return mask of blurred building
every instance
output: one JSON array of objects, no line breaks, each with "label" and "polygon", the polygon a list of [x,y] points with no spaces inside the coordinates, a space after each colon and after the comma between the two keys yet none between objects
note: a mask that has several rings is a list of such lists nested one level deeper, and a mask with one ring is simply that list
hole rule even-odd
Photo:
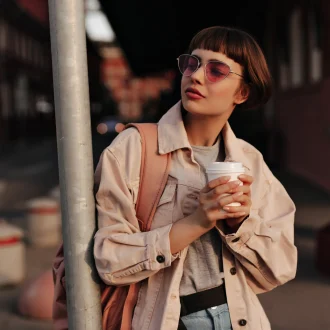
[{"label": "blurred building", "polygon": [[[102,67],[102,78],[106,87],[107,87],[118,107],[119,116],[126,121],[132,121],[141,120],[141,118],[156,115],[158,108],[157,106],[153,107],[153,103],[157,104],[162,92],[172,89],[172,83],[175,75],[170,71],[152,75],[147,75],[144,77],[138,77],[134,75],[124,54],[122,49],[114,43],[104,43],[99,45],[101,54],[103,58]],[[149,111],[151,113],[145,113]]]},{"label": "blurred building", "polygon": [[1,124],[0,135],[1,140],[10,140],[48,133],[53,121],[53,96],[51,66],[51,56],[49,36],[47,25],[47,6],[35,5],[37,1],[23,1],[1,0],[0,5],[0,126]]},{"label": "blurred building", "polygon": [[312,182],[330,191],[330,112],[328,102],[328,98],[330,94],[330,64],[328,60],[330,53],[330,2],[326,0],[300,1],[292,0],[281,1],[275,0],[271,2],[268,18],[268,24],[265,37],[268,61],[271,65],[276,87],[274,98],[267,108],[265,114],[266,122],[269,126],[271,134],[270,153],[272,160],[276,164],[308,179]]},{"label": "blurred building", "polygon": [[[51,50],[48,10],[48,0],[0,0],[0,128],[0,141],[20,140],[28,140],[48,136],[55,136],[55,119],[53,89]],[[100,70],[101,58],[91,42],[87,40],[91,106],[92,113],[101,111],[103,92],[100,77]]]}]

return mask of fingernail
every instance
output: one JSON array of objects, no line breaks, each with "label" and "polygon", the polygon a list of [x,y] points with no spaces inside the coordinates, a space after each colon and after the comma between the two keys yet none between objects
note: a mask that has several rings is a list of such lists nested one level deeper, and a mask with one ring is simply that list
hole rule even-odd
[{"label": "fingernail", "polygon": [[236,180],[232,182],[234,183],[232,184],[239,185],[240,185],[241,181],[237,180]]},{"label": "fingernail", "polygon": [[224,176],[223,178],[222,176],[223,180],[228,180],[232,177],[228,176]]},{"label": "fingernail", "polygon": [[243,178],[243,179],[247,176],[243,174],[241,175],[239,175],[238,178]]},{"label": "fingernail", "polygon": [[242,193],[244,192],[238,192],[236,193],[232,196],[238,197],[244,194]]}]

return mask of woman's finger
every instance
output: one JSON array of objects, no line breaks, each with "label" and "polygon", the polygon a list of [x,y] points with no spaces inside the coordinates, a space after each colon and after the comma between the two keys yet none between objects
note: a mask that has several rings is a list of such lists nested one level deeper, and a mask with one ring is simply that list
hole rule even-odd
[{"label": "woman's finger", "polygon": [[220,185],[226,184],[230,179],[232,177],[228,176],[223,176],[208,182],[208,183],[201,191],[201,193],[207,193],[214,189],[216,187]]},{"label": "woman's finger", "polygon": [[242,212],[249,213],[250,211],[250,206],[246,205],[243,205],[239,206],[225,206],[224,205],[223,210],[230,214],[236,213],[238,212]]},{"label": "woman's finger", "polygon": [[226,193],[228,194],[230,190],[231,190],[237,187],[240,183],[239,179],[235,181],[227,182],[227,183],[220,185],[217,186],[213,189],[207,192],[203,193],[201,193],[200,197],[200,201],[203,202],[205,202],[215,200],[219,198],[222,195]]},{"label": "woman's finger", "polygon": [[217,200],[218,205],[222,208],[225,206],[234,202],[245,201],[248,197],[241,192],[238,192],[234,194],[231,194],[221,197]]},{"label": "woman's finger", "polygon": [[[243,205],[250,205],[251,203],[251,199],[248,195],[244,194],[241,195],[236,197],[235,198],[235,202],[238,202]],[[223,200],[223,206],[227,206],[229,204],[231,203],[224,204],[228,201],[227,200]],[[233,196],[239,193],[234,193],[236,194],[230,195]]]},{"label": "woman's finger", "polygon": [[228,212],[237,212],[242,211],[241,207],[250,208],[252,204],[251,200],[248,195],[243,195],[236,198],[236,202],[238,202],[242,205],[240,206],[232,206],[228,205],[228,204],[223,206],[223,209]]},{"label": "woman's finger", "polygon": [[241,191],[245,194],[248,195],[251,193],[251,189],[249,185],[241,185],[236,187],[235,187],[228,192],[231,193],[235,193]]},{"label": "woman's finger", "polygon": [[239,175],[238,178],[240,180],[245,184],[249,184],[250,185],[252,184],[254,179],[253,178],[252,176],[245,174],[241,174],[243,175]]},{"label": "woman's finger", "polygon": [[216,202],[213,202],[208,204],[206,205],[208,206],[204,205],[204,209],[208,214],[209,218],[213,220],[214,221],[219,220],[223,220],[228,218],[228,213],[221,208]]},{"label": "woman's finger", "polygon": [[204,208],[207,212],[210,218],[214,220],[222,220],[226,219],[239,218],[243,216],[246,216],[249,212],[249,208],[245,206],[240,206],[237,212],[228,212],[221,207],[216,201],[213,202],[203,206],[205,207]]},{"label": "woman's finger", "polygon": [[211,200],[216,199],[217,199],[222,195],[226,193],[228,194],[231,190],[236,188],[242,183],[238,180],[234,180],[236,181],[231,181],[225,184],[215,187],[214,189],[207,193],[207,198]]}]

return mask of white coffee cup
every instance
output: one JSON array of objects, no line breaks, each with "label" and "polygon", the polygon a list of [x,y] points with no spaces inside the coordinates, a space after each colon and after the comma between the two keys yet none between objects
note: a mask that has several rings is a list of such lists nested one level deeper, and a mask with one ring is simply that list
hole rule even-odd
[{"label": "white coffee cup", "polygon": [[[207,175],[208,179],[208,182],[223,176],[230,176],[230,180],[228,181],[234,181],[239,180],[237,176],[244,174],[245,172],[244,168],[242,163],[236,162],[214,162],[210,163],[206,170]],[[240,206],[242,205],[238,202],[235,202],[228,204],[228,206]],[[230,194],[224,194],[220,196],[225,196]],[[241,182],[240,185],[243,185],[243,182]]]}]

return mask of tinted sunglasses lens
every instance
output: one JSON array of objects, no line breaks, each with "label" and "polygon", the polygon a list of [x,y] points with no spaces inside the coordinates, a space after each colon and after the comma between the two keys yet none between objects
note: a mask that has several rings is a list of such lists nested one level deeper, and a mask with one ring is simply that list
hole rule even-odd
[{"label": "tinted sunglasses lens", "polygon": [[189,76],[193,74],[196,70],[198,67],[198,60],[194,57],[187,55],[183,55],[179,56],[178,64],[180,72],[185,76]]},{"label": "tinted sunglasses lens", "polygon": [[230,71],[230,70],[229,66],[224,63],[218,62],[209,62],[206,66],[206,73],[207,79],[211,82],[216,82],[222,80],[227,77]]}]

